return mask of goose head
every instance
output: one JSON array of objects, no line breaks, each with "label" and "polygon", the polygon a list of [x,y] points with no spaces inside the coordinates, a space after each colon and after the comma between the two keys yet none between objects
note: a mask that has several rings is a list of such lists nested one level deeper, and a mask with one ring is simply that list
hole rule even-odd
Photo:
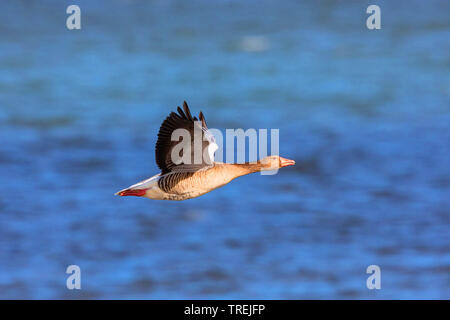
[{"label": "goose head", "polygon": [[261,169],[262,171],[273,170],[277,170],[277,169],[295,164],[294,160],[287,159],[276,155],[272,156],[268,156],[264,158],[260,161],[261,165]]}]

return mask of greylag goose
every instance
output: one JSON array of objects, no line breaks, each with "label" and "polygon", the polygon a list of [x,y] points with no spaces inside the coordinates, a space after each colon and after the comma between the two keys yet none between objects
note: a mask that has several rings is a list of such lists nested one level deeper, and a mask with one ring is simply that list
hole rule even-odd
[{"label": "greylag goose", "polygon": [[[214,162],[214,153],[218,148],[213,136],[207,127],[205,117],[201,111],[198,118],[192,117],[188,105],[184,101],[183,106],[184,111],[178,106],[178,113],[172,112],[163,122],[159,131],[155,151],[156,163],[161,170],[159,174],[131,186],[116,193],[120,196],[138,196],[158,200],[184,200],[193,198],[203,195],[228,183],[235,178],[252,173],[267,170],[273,170],[287,166],[294,165],[295,161],[276,156],[268,156],[258,161],[239,164],[233,164]],[[202,143],[196,147],[201,147],[202,160],[195,162],[186,161],[175,164],[172,160],[172,151],[179,142],[172,139],[172,135],[176,129],[187,129],[193,139],[189,142],[194,147],[195,125],[199,128],[202,135],[201,139]],[[191,152],[191,159],[194,159],[194,152]]]}]

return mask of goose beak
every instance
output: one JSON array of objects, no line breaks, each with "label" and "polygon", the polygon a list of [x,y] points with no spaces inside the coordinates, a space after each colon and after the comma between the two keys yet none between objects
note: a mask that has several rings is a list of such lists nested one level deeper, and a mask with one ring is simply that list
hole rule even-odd
[{"label": "goose beak", "polygon": [[284,167],[292,165],[295,165],[295,161],[293,160],[288,159],[280,157],[280,167]]}]

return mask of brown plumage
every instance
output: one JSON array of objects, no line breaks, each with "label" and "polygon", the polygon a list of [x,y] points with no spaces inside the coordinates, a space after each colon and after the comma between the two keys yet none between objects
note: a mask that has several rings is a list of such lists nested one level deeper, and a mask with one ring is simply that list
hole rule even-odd
[{"label": "brown plumage", "polygon": [[[204,115],[200,111],[199,118],[193,117],[186,102],[183,102],[183,110],[178,106],[178,113],[172,112],[163,122],[160,128],[155,149],[155,156],[157,165],[161,169],[161,173],[115,193],[121,196],[143,196],[151,199],[164,200],[183,200],[197,197],[218,188],[243,175],[266,170],[275,170],[282,167],[295,164],[295,161],[275,156],[270,156],[254,163],[234,164],[227,164],[214,161],[214,152],[218,149],[212,134],[207,127]],[[185,148],[178,152],[177,146],[181,141],[172,139],[177,129],[185,129],[191,140],[181,142]],[[200,139],[194,142],[196,133]],[[187,154],[183,154],[183,150],[188,150]]]}]

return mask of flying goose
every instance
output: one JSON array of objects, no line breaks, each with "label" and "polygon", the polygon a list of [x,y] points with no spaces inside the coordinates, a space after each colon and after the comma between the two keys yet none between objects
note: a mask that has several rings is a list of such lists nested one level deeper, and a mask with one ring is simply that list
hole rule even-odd
[{"label": "flying goose", "polygon": [[[204,115],[200,111],[199,118],[193,117],[186,102],[183,102],[183,110],[178,106],[177,113],[173,112],[163,121],[158,134],[155,151],[156,163],[161,170],[159,174],[131,186],[116,193],[120,196],[138,196],[158,200],[184,200],[193,198],[203,195],[228,183],[235,178],[252,173],[267,170],[273,170],[287,166],[294,165],[295,161],[276,156],[269,156],[255,162],[249,162],[241,164],[233,164],[214,162],[214,153],[218,148],[213,136],[207,127]],[[173,159],[172,152],[180,142],[172,140],[172,135],[176,129],[186,129],[190,134],[191,140],[183,146],[191,147],[190,161],[188,155],[181,159]],[[201,143],[194,144],[195,130],[201,133]],[[201,158],[195,161],[194,150],[201,148]],[[178,154],[182,157],[183,149]]]}]

